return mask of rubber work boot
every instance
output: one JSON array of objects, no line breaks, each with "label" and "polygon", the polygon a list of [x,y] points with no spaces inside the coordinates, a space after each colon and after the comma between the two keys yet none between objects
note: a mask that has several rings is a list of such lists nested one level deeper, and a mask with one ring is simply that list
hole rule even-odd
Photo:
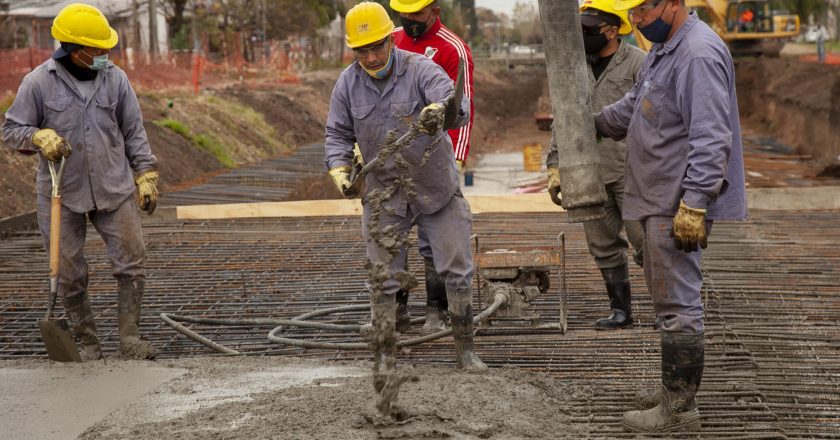
[{"label": "rubber work boot", "polygon": [[80,353],[82,361],[98,360],[102,358],[102,354],[100,342],[98,337],[91,305],[87,292],[83,292],[72,296],[63,298],[63,304],[66,313],[73,327],[73,331],[81,348]]},{"label": "rubber work boot", "polygon": [[605,281],[607,293],[610,300],[610,306],[613,313],[607,318],[599,319],[595,325],[597,330],[613,330],[623,328],[628,328],[633,326],[633,320],[631,310],[631,287],[629,279],[629,272],[627,263],[617,267],[601,269],[602,275]]},{"label": "rubber work boot", "polygon": [[403,290],[398,290],[395,297],[396,301],[396,331],[400,333],[405,333],[410,329],[411,317],[408,307],[408,292]]},{"label": "rubber work boot", "polygon": [[133,280],[127,276],[117,276],[118,286],[118,317],[119,349],[121,357],[129,359],[144,359],[153,360],[156,356],[156,350],[149,342],[141,339],[139,333],[139,323],[145,282],[142,278]]},{"label": "rubber work boot", "polygon": [[695,397],[701,381],[704,364],[704,335],[667,332],[662,331],[661,336],[662,368],[662,383],[659,402],[655,407],[645,410],[624,413],[623,423],[626,430],[641,432],[695,432],[701,429],[699,412]]},{"label": "rubber work boot", "polygon": [[469,291],[457,292],[449,297],[449,302],[452,330],[456,351],[456,362],[458,368],[467,370],[476,371],[486,370],[488,368],[480,359],[475,352],[473,337],[473,314],[470,299]]},{"label": "rubber work boot", "polygon": [[397,307],[394,295],[380,295],[371,298],[371,305],[374,330],[371,343],[374,353],[373,379],[375,392],[381,392],[387,381],[389,376],[394,373],[396,366],[396,337],[395,333],[396,311]]},{"label": "rubber work boot", "polygon": [[433,333],[447,329],[447,323],[449,319],[448,312],[448,305],[445,284],[435,269],[433,259],[424,257],[425,269],[425,281],[427,297],[426,319],[422,331],[424,333]]}]

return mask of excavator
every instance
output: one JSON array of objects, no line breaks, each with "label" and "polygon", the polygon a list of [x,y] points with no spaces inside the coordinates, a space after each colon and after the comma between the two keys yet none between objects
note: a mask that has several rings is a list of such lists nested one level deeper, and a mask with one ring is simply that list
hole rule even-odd
[{"label": "excavator", "polygon": [[[685,0],[686,6],[697,12],[700,19],[704,21],[726,41],[733,56],[778,56],[785,39],[798,36],[800,32],[800,20],[798,15],[792,14],[780,13],[773,9],[771,1],[765,0]],[[645,50],[649,50],[651,43],[645,39],[638,30],[634,28],[634,33],[638,46]]]}]

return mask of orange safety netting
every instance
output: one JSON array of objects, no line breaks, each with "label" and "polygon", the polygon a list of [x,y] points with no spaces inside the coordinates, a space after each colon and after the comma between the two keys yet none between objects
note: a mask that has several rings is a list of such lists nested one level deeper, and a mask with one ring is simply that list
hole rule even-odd
[{"label": "orange safety netting", "polygon": [[[251,78],[260,78],[281,82],[298,82],[296,72],[304,70],[308,63],[308,48],[293,41],[288,42],[274,42],[256,52],[252,56],[256,61],[247,61],[240,50],[235,49],[226,54],[213,53],[207,56],[200,52],[186,51],[174,51],[153,56],[152,53],[117,49],[111,52],[110,59],[118,66],[124,70],[135,88],[154,90],[169,89],[185,89],[197,93],[204,87],[229,81],[239,81]],[[0,97],[16,92],[24,76],[51,56],[52,50],[30,49],[0,50],[0,56],[4,63],[4,68],[0,73]]]}]

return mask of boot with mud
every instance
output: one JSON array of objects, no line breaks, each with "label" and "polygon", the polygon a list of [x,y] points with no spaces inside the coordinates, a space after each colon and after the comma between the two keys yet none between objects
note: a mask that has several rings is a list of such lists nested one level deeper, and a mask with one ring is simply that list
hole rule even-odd
[{"label": "boot with mud", "polygon": [[435,269],[433,259],[424,257],[425,269],[425,281],[427,297],[426,320],[422,329],[423,333],[433,333],[448,329],[447,323],[449,319],[445,284]]},{"label": "boot with mud", "polygon": [[610,306],[613,313],[607,318],[603,318],[598,320],[595,325],[597,330],[613,330],[633,327],[633,320],[631,310],[631,287],[629,279],[629,272],[627,262],[621,266],[601,269],[602,275],[605,281],[607,293],[610,300]]},{"label": "boot with mud", "polygon": [[408,291],[400,290],[396,294],[396,331],[399,333],[405,333],[410,329],[411,317],[408,307]]},{"label": "boot with mud", "polygon": [[139,323],[145,282],[142,278],[133,280],[128,276],[117,276],[118,286],[118,315],[119,349],[121,357],[128,359],[144,359],[153,360],[156,356],[156,350],[149,342],[141,339],[139,333]]},{"label": "boot with mud", "polygon": [[102,358],[102,354],[100,342],[98,337],[91,305],[87,292],[83,292],[63,299],[63,305],[81,349],[80,354],[82,361],[98,360]]},{"label": "boot with mud", "polygon": [[651,409],[636,411],[630,411],[624,414],[623,421],[626,430],[639,432],[696,432],[701,429],[699,411],[695,396],[701,381],[704,364],[704,333],[694,334],[675,333],[662,331],[661,335],[662,367],[662,383],[659,403]]},{"label": "boot with mud", "polygon": [[374,352],[373,376],[374,388],[378,393],[382,391],[389,377],[394,373],[396,366],[396,340],[395,329],[397,304],[394,295],[381,295],[371,298],[371,304],[373,323],[372,347]]},{"label": "boot with mud", "polygon": [[471,371],[482,371],[488,368],[480,359],[475,352],[473,337],[473,313],[470,301],[470,295],[468,290],[461,292],[453,292],[455,295],[450,295],[449,302],[452,330],[456,351],[456,362],[458,368]]}]

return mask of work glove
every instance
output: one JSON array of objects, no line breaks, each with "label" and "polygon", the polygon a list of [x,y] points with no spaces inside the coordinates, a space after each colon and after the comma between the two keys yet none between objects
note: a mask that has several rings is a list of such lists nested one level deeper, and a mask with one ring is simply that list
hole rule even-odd
[{"label": "work glove", "polygon": [[463,160],[456,160],[456,166],[458,171],[460,172],[463,170],[464,162]]},{"label": "work glove", "polygon": [[332,179],[334,184],[341,194],[347,198],[352,198],[357,194],[346,194],[345,191],[349,189],[352,185],[350,178],[351,167],[347,166],[341,166],[330,169],[328,173]]},{"label": "work glove", "polygon": [[361,152],[358,143],[354,144],[353,155],[352,164],[353,162],[353,168],[359,168],[364,167],[365,163]]},{"label": "work glove", "polygon": [[437,103],[432,103],[423,108],[419,116],[419,123],[421,127],[421,131],[430,135],[439,131],[443,125],[445,109],[444,105]]},{"label": "work glove", "polygon": [[159,195],[157,188],[157,183],[159,175],[158,171],[153,170],[149,170],[137,177],[135,181],[138,188],[138,201],[140,209],[146,211],[147,211],[150,216],[154,212]]},{"label": "work glove", "polygon": [[559,206],[562,206],[562,199],[560,196],[561,191],[560,180],[560,176],[559,169],[555,167],[550,167],[547,169],[548,175],[548,191],[551,198],[552,202]]},{"label": "work glove", "polygon": [[707,237],[705,223],[706,209],[692,208],[687,205],[681,199],[678,211],[673,220],[673,227],[671,233],[677,250],[681,250],[685,252],[693,252],[698,250],[698,245],[704,249],[707,247]]},{"label": "work glove", "polygon": [[37,131],[33,134],[31,139],[33,144],[39,149],[44,158],[50,161],[56,162],[60,161],[62,157],[66,158],[71,154],[72,149],[69,143],[63,138],[56,133],[54,129],[45,128]]}]

